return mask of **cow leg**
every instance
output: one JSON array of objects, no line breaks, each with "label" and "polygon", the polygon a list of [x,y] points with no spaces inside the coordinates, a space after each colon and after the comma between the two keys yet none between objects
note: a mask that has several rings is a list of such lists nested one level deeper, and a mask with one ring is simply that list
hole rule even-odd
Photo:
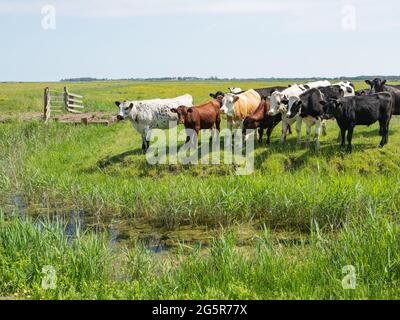
[{"label": "cow leg", "polygon": [[302,122],[302,118],[300,117],[299,116],[296,122],[296,126],[297,138],[297,144],[301,144],[301,132]]},{"label": "cow leg", "polygon": [[266,142],[268,146],[270,143],[270,139],[273,129],[273,127],[271,126],[267,128],[267,142]]},{"label": "cow leg", "polygon": [[320,121],[322,120],[318,120],[316,123],[315,138],[315,146],[318,150],[320,147],[320,142],[319,140],[320,136],[321,128],[322,126],[322,131],[325,131],[323,130],[324,124],[325,123]]},{"label": "cow leg", "polygon": [[388,143],[388,133],[389,121],[385,120],[381,121],[380,122],[380,130],[382,137],[382,141],[381,139],[380,146],[382,147],[386,144]]},{"label": "cow leg", "polygon": [[292,130],[291,125],[288,125],[288,130],[290,135],[292,135]]},{"label": "cow leg", "polygon": [[348,130],[347,138],[348,144],[348,151],[351,152],[352,152],[352,140],[354,128],[354,125],[351,125]]},{"label": "cow leg", "polygon": [[258,142],[261,143],[262,143],[262,141],[264,130],[261,126],[258,131],[259,133],[259,137]]},{"label": "cow leg", "polygon": [[307,124],[306,127],[306,146],[309,147],[311,138],[311,125]]},{"label": "cow leg", "polygon": [[186,144],[190,142],[191,140],[191,133],[193,131],[187,128],[184,130],[186,130],[186,134],[187,136],[185,144],[186,142]]},{"label": "cow leg", "polygon": [[219,139],[220,127],[220,123],[221,121],[219,117],[216,120],[216,124],[215,122],[216,127],[215,132],[216,136],[215,137],[217,142]]},{"label": "cow leg", "polygon": [[322,128],[322,134],[323,136],[327,136],[327,129],[326,122],[324,119],[321,124]]},{"label": "cow leg", "polygon": [[281,143],[285,143],[286,139],[286,136],[288,124],[287,125],[286,121],[282,121],[282,130]]},{"label": "cow leg", "polygon": [[345,128],[341,128],[340,131],[341,143],[341,147],[345,147],[345,140],[346,134],[346,130]]},{"label": "cow leg", "polygon": [[146,149],[146,140],[145,135],[142,135],[142,149],[145,153]]}]

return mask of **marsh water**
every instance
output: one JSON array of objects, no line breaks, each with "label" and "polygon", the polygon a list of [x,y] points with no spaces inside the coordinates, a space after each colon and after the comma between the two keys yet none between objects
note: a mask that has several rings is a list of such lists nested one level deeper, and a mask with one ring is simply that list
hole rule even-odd
[{"label": "marsh water", "polygon": [[[228,230],[234,232],[237,238],[237,246],[244,247],[253,245],[263,232],[263,224],[257,221],[250,223],[232,225],[227,228],[222,226],[212,228],[194,225],[180,226],[172,229],[156,226],[147,220],[125,215],[123,216],[89,212],[82,209],[67,209],[63,207],[52,206],[51,208],[43,203],[33,206],[27,203],[22,194],[14,194],[8,200],[3,210],[7,218],[11,219],[17,217],[23,218],[30,216],[37,222],[57,221],[62,224],[66,236],[72,242],[79,234],[90,232],[106,238],[110,249],[117,248],[122,246],[129,247],[140,245],[155,254],[172,252],[177,249],[183,247],[188,249],[198,247],[207,248],[213,239],[218,238],[221,233]],[[307,235],[296,232],[284,231],[276,231],[274,235],[275,241],[288,246],[307,242]]]}]

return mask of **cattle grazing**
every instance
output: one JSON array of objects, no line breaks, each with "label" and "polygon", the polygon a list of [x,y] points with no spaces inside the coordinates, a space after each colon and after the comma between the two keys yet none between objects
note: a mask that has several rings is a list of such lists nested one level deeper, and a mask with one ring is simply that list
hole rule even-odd
[{"label": "cattle grazing", "polygon": [[261,101],[261,97],[257,92],[251,89],[243,93],[236,95],[230,93],[226,93],[222,101],[222,105],[221,112],[227,114],[228,127],[231,131],[233,127],[240,127],[244,119],[249,115],[253,113],[256,108],[260,105]]},{"label": "cattle grazing", "polygon": [[316,82],[311,82],[304,85],[299,85],[295,84],[284,90],[280,92],[276,92],[272,93],[271,98],[271,107],[267,115],[273,116],[279,113],[283,114],[282,115],[282,130],[281,143],[284,143],[286,141],[286,137],[289,126],[296,122],[297,143],[301,143],[301,128],[302,122],[298,115],[292,118],[287,117],[289,98],[299,97],[303,93],[309,89],[319,87],[330,86],[330,81],[318,81]]},{"label": "cattle grazing", "polygon": [[124,120],[129,117],[134,128],[138,131],[142,138],[142,148],[145,152],[149,148],[150,142],[149,144],[151,130],[156,128],[161,129],[168,129],[171,121],[177,123],[178,119],[176,113],[171,112],[171,108],[176,108],[181,105],[192,106],[193,102],[193,97],[187,94],[173,99],[159,99],[140,101],[125,101],[121,102],[117,101],[115,103],[119,109],[119,113],[117,117],[118,120]]},{"label": "cattle grazing", "polygon": [[[200,130],[205,129],[211,129],[215,126],[217,133],[220,131],[220,124],[221,120],[220,116],[221,100],[217,99],[212,100],[197,106],[192,107],[180,106],[176,108],[171,109],[171,112],[178,114],[179,122],[184,124],[186,129],[190,129],[194,131],[196,135],[192,140],[195,145],[197,145],[197,138]],[[189,131],[186,142],[190,142],[190,136]]]},{"label": "cattle grazing", "polygon": [[362,96],[346,97],[338,99],[332,99],[327,102],[321,101],[324,106],[324,112],[323,119],[330,119],[335,117],[341,131],[342,142],[341,144],[343,148],[345,144],[346,131],[348,131],[347,139],[348,143],[348,150],[352,151],[352,140],[354,128],[357,125],[365,125],[369,126],[378,121],[380,126],[380,134],[382,137],[380,144],[381,147],[388,143],[389,124],[392,113],[393,104],[391,94],[387,92]]},{"label": "cattle grazing", "polygon": [[[245,118],[243,122],[243,136],[245,136],[247,130],[258,129],[259,137],[259,142],[263,141],[262,140],[264,129],[267,129],[267,144],[270,144],[270,139],[273,129],[281,122],[282,118],[281,112],[274,116],[269,116],[268,114],[271,104],[269,100],[262,99],[261,103],[255,111],[250,115]],[[291,134],[291,129],[289,126],[289,131]]]},{"label": "cattle grazing", "polygon": [[400,115],[400,89],[396,88],[395,86],[391,86],[386,84],[387,81],[379,78],[377,78],[373,80],[368,80],[364,81],[371,87],[371,93],[389,92],[392,96],[393,106],[393,115]]}]

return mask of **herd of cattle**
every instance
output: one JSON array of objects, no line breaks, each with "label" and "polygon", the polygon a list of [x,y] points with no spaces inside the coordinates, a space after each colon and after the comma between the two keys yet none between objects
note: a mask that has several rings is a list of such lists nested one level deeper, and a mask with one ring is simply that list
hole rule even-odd
[{"label": "herd of cattle", "polygon": [[241,128],[245,136],[250,130],[257,130],[260,142],[265,128],[267,132],[267,144],[269,144],[272,131],[282,121],[282,131],[281,142],[285,143],[288,130],[291,134],[291,126],[296,122],[297,142],[301,143],[301,131],[302,123],[306,124],[306,141],[309,146],[312,127],[315,126],[315,144],[318,149],[320,133],[326,134],[326,121],[335,118],[340,129],[341,144],[345,147],[345,138],[347,133],[348,148],[350,151],[354,127],[358,125],[370,125],[379,121],[382,148],[388,141],[389,123],[393,115],[400,115],[400,86],[386,84],[386,80],[377,79],[365,81],[370,86],[369,90],[355,91],[354,85],[349,82],[340,82],[332,85],[329,81],[310,82],[302,85],[295,84],[288,87],[275,87],[249,90],[243,91],[239,88],[230,88],[228,93],[221,92],[209,93],[213,100],[193,107],[193,97],[187,94],[173,99],[158,99],[142,101],[131,101],[115,102],[119,109],[118,120],[130,119],[134,127],[142,135],[142,148],[145,152],[149,146],[150,134],[152,129],[168,129],[171,122],[184,124],[186,129],[190,129],[197,134],[203,129],[213,129],[220,131],[221,114],[225,113],[227,117],[228,129]]}]

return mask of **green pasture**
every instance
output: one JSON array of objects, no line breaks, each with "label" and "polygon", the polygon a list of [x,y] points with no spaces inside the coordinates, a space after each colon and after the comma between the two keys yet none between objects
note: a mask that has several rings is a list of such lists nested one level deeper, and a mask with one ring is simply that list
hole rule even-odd
[{"label": "green pasture", "polygon": [[[109,126],[75,126],[51,122],[46,125],[38,121],[23,122],[18,119],[18,112],[41,112],[43,87],[62,89],[63,83],[6,83],[0,85],[0,112],[16,114],[15,118],[0,125],[0,295],[28,298],[166,298],[293,299],[398,298],[400,269],[398,220],[400,204],[400,123],[396,117],[392,120],[388,146],[379,149],[378,125],[355,128],[352,154],[340,149],[337,140],[338,129],[335,122],[329,121],[327,137],[321,137],[321,150],[295,144],[295,134],[289,137],[286,145],[279,144],[280,125],[274,130],[271,146],[256,143],[253,174],[243,176],[235,175],[236,165],[185,165],[179,164],[149,165],[141,150],[141,140],[128,121]],[[33,218],[39,213],[53,213],[61,208],[68,210],[82,209],[89,214],[144,221],[151,227],[171,231],[182,226],[207,228],[221,233],[206,243],[206,247],[182,247],[162,258],[139,245],[120,246],[116,251],[107,247],[107,234],[100,235],[85,233],[71,244],[65,237],[62,224],[57,219],[40,223]],[[68,83],[70,91],[82,95],[90,111],[116,111],[115,100],[172,97],[187,93],[193,94],[196,103],[208,100],[208,94],[232,86],[246,88],[279,85],[284,83],[247,82],[120,82]],[[42,265],[53,265],[59,273],[57,290],[43,290],[40,286]],[[251,245],[238,246],[238,235],[230,231],[231,227],[249,223],[258,227]],[[342,267],[353,264],[359,277],[356,290],[343,290],[342,285]],[[11,198],[20,194],[27,206],[27,217],[10,218]],[[302,241],[283,244],[277,240],[282,232],[293,232],[301,235]],[[357,88],[366,87],[361,83],[356,83]]]}]

